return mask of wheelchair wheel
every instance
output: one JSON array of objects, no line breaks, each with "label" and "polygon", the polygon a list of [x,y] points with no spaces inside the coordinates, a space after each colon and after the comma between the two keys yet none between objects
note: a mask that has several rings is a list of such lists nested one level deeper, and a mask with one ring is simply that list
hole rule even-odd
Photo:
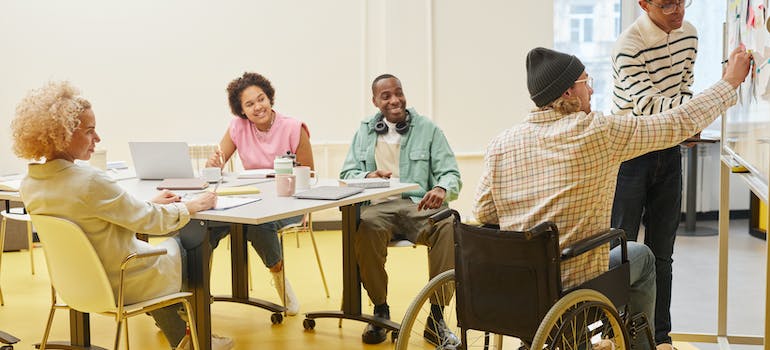
[{"label": "wheelchair wheel", "polygon": [[572,292],[563,297],[553,305],[541,323],[533,340],[531,349],[582,349],[603,348],[622,350],[629,349],[627,332],[621,319],[612,303],[603,295],[597,291],[586,289],[580,289]]},{"label": "wheelchair wheel", "polygon": [[[467,346],[462,347],[457,344],[434,344],[426,339],[426,335],[435,337],[435,333],[427,329],[436,322],[431,314],[431,301],[443,300],[444,308],[442,316],[447,327],[457,338],[461,340],[461,331],[457,325],[456,302],[454,297],[455,281],[454,269],[442,273],[433,278],[418,294],[408,308],[401,323],[401,327],[395,342],[395,349],[400,350],[431,349],[492,349],[497,350],[501,349],[502,338],[488,333],[471,330],[467,332]],[[451,300],[445,300],[447,294],[451,295]]]}]

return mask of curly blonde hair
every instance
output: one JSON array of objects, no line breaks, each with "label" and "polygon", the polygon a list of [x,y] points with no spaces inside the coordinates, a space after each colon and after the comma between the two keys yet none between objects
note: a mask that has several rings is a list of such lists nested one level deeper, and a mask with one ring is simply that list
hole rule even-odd
[{"label": "curly blonde hair", "polygon": [[582,104],[579,98],[575,97],[567,98],[562,96],[545,106],[534,109],[533,111],[543,111],[552,109],[557,112],[565,115],[574,113],[578,112],[582,110]]},{"label": "curly blonde hair", "polygon": [[67,81],[60,82],[50,82],[41,88],[30,91],[27,95],[18,105],[16,109],[16,115],[11,125],[14,143],[13,148],[15,154],[24,159],[39,160],[44,158],[51,159],[56,154],[62,152],[70,144],[73,133],[79,125],[80,121],[78,117],[84,110],[91,108],[90,102],[79,96],[79,91]]}]

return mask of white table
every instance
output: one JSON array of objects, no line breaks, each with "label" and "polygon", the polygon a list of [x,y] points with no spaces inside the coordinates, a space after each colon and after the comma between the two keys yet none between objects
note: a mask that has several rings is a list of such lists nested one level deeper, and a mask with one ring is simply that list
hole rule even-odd
[{"label": "white table", "polygon": [[[188,265],[189,283],[193,293],[193,304],[201,349],[209,350],[211,333],[209,264],[211,253],[207,226],[210,221],[225,222],[236,224],[259,224],[330,208],[339,207],[342,212],[343,295],[342,311],[311,313],[307,315],[309,319],[320,317],[331,317],[346,318],[369,322],[374,321],[371,315],[361,315],[361,287],[352,239],[352,234],[357,228],[361,203],[374,199],[386,197],[418,189],[418,185],[409,183],[393,183],[387,188],[368,189],[359,194],[338,200],[316,200],[296,199],[292,197],[279,197],[275,194],[275,182],[266,182],[249,186],[259,187],[262,200],[239,207],[221,211],[211,210],[195,214],[186,228],[196,229],[200,228],[199,246],[188,252]],[[247,243],[244,237],[241,225],[233,225],[231,232],[232,296],[215,296],[213,300],[243,303],[263,307],[273,311],[282,311],[283,307],[248,297]],[[142,199],[151,199],[155,194],[158,181],[144,181],[130,179],[118,182],[129,192]],[[316,186],[337,185],[337,180],[322,180]],[[390,322],[386,325],[391,328],[399,326],[395,323]]]}]

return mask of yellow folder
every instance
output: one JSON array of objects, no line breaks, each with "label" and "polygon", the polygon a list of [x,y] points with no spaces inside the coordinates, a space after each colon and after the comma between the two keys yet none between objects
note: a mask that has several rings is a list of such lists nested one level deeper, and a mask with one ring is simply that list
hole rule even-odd
[{"label": "yellow folder", "polygon": [[222,196],[233,195],[256,194],[261,192],[258,188],[251,186],[240,186],[238,187],[219,187],[216,191],[217,195]]}]

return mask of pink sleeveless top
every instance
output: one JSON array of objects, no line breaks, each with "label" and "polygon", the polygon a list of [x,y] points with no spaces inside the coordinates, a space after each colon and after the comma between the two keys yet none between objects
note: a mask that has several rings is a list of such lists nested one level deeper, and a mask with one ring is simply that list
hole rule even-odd
[{"label": "pink sleeveless top", "polygon": [[230,136],[237,149],[238,154],[245,169],[272,169],[275,157],[279,155],[284,155],[289,151],[296,153],[299,143],[302,128],[309,134],[308,128],[303,122],[283,115],[276,111],[274,121],[269,131],[265,132],[260,131],[247,119],[235,117],[231,120],[229,131]]}]

